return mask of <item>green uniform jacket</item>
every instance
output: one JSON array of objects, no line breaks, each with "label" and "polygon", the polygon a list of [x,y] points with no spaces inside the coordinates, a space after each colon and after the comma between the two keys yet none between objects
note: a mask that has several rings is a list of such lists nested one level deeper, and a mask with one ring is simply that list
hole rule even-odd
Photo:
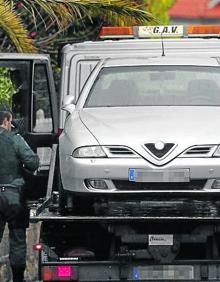
[{"label": "green uniform jacket", "polygon": [[0,128],[0,185],[15,187],[20,187],[24,185],[24,179],[22,175],[22,167],[29,169],[27,170],[35,171],[39,166],[39,158],[37,154],[35,154],[23,138],[18,134],[14,132],[9,131],[1,127]]}]

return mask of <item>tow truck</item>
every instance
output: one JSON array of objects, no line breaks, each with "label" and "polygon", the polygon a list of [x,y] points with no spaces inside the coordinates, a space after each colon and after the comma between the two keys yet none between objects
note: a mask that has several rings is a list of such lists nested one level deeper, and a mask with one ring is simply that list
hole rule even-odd
[{"label": "tow truck", "polygon": [[[126,200],[119,202],[111,201],[111,205],[106,207],[106,203],[101,202],[97,212],[90,213],[82,206],[82,214],[74,213],[72,209],[72,199],[70,194],[65,200],[65,206],[62,206],[60,190],[60,170],[59,149],[58,135],[65,130],[65,122],[70,112],[58,111],[55,90],[49,56],[44,55],[0,54],[0,66],[7,69],[13,82],[17,82],[19,92],[12,97],[12,107],[16,120],[21,128],[21,132],[35,151],[40,155],[41,165],[38,171],[33,175],[25,175],[29,186],[29,203],[31,214],[31,222],[41,222],[39,240],[33,247],[39,254],[39,280],[46,281],[174,281],[220,281],[220,227],[219,198],[218,193],[214,193],[214,199],[207,193],[205,197],[194,199],[194,193],[188,193],[188,197],[184,200],[184,193],[181,197],[174,197],[171,205],[167,198],[158,202],[154,198]],[[101,33],[102,40],[94,42],[86,42],[64,46],[62,53],[62,70],[60,90],[60,106],[65,109],[72,103],[78,99],[94,69],[103,59],[120,57],[122,53],[131,58],[138,53],[141,56],[156,57],[173,54],[185,57],[220,57],[220,26],[169,26],[163,27],[155,26],[153,27],[108,27],[103,29]],[[155,33],[158,38],[154,39]],[[148,205],[151,201],[150,210]]]}]

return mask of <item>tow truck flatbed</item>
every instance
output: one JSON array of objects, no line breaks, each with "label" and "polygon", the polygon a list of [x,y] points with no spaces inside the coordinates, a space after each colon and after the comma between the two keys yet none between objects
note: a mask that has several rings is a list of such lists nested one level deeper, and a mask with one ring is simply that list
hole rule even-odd
[{"label": "tow truck flatbed", "polygon": [[137,216],[80,216],[70,215],[62,216],[49,211],[43,213],[36,216],[36,215],[31,214],[30,218],[31,222],[48,221],[57,221],[61,222],[65,221],[80,222],[106,222],[104,221],[111,222],[128,222],[133,221],[137,222],[137,221],[141,222],[146,221],[167,221],[171,222],[182,221],[189,221],[193,222],[194,221],[199,222],[197,221],[204,222],[220,222],[220,217],[199,217],[181,216],[177,217],[159,216],[158,217],[154,216],[141,216],[143,217]]}]

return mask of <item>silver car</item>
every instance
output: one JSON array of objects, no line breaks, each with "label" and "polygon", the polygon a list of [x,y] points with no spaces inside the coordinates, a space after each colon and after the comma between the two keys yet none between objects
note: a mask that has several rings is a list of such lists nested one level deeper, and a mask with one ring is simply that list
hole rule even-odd
[{"label": "silver car", "polygon": [[183,57],[169,56],[165,57],[149,58],[142,56],[134,58],[122,58],[106,59],[100,62],[91,75],[82,92],[76,105],[70,104],[63,107],[68,112],[63,133],[60,138],[60,160],[62,187],[61,191],[67,195],[80,196],[93,196],[97,198],[125,197],[129,199],[138,196],[142,197],[146,196],[168,198],[175,196],[181,198],[187,195],[191,197],[204,196],[208,194],[214,196],[220,192],[220,67],[218,58],[200,57],[194,58],[189,56]]}]

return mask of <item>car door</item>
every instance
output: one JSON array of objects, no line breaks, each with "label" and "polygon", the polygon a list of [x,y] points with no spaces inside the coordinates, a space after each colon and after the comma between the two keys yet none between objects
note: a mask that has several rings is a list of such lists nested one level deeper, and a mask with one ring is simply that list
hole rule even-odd
[{"label": "car door", "polygon": [[35,152],[39,155],[40,161],[40,167],[33,175],[25,170],[24,175],[27,185],[28,196],[30,200],[35,200],[46,195],[47,184],[53,144],[57,143],[58,115],[57,95],[55,89],[53,75],[49,57],[45,55],[17,54],[3,54],[0,59],[0,104],[4,104],[12,110],[15,129],[20,133]]},{"label": "car door", "polygon": [[28,179],[33,182],[29,187],[29,199],[34,199],[46,196],[47,185],[51,159],[52,155],[52,148],[53,144],[57,143],[57,130],[58,126],[57,121],[58,120],[57,99],[51,66],[47,60],[43,61],[39,61],[35,60],[33,64],[32,85],[32,94],[29,115],[30,117],[29,122],[29,130],[26,137],[27,141],[37,153],[40,159],[40,166],[36,174]]}]

